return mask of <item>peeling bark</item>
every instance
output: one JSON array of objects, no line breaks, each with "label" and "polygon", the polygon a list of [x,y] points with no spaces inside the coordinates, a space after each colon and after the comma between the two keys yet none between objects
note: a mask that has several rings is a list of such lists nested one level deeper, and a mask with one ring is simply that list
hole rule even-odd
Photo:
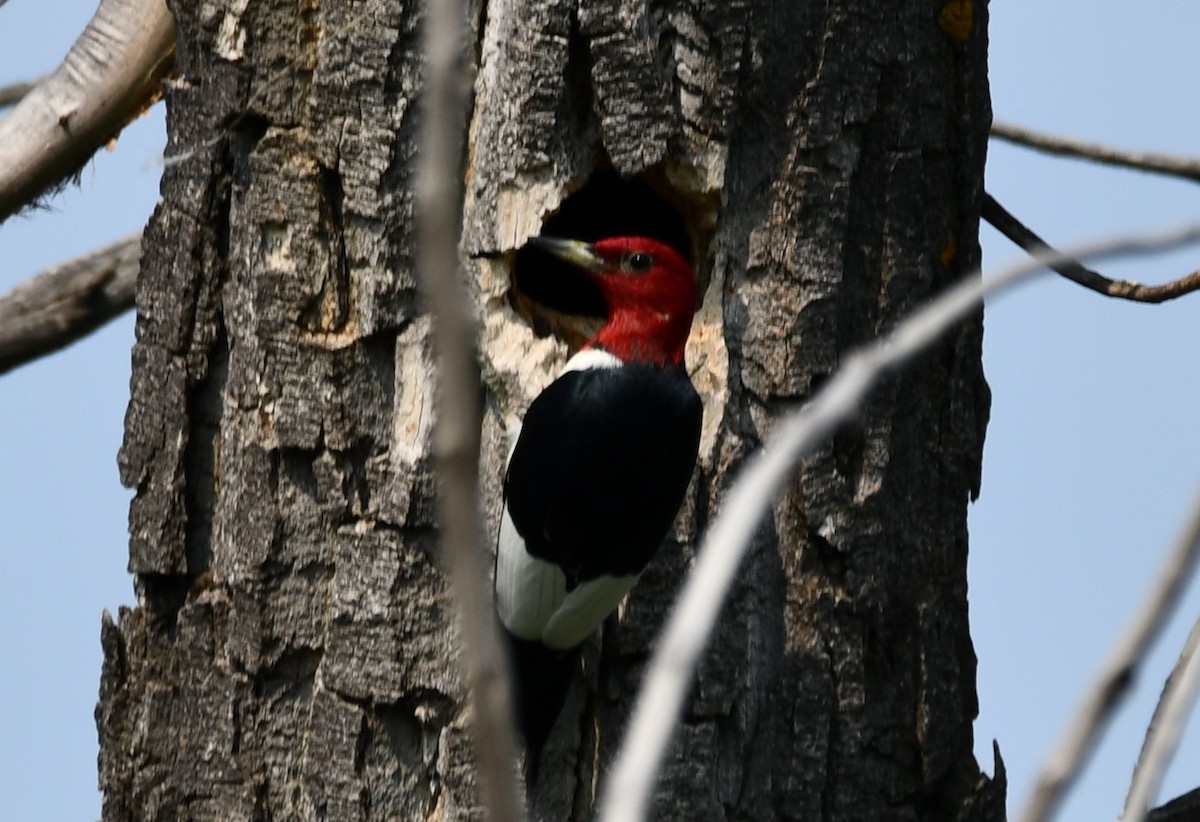
[{"label": "peeling bark", "polygon": [[[179,78],[168,88],[169,138],[163,203],[147,231],[122,478],[138,491],[131,510],[130,568],[137,574],[140,605],[103,626],[106,659],[98,717],[106,820],[165,818],[481,818],[457,675],[454,619],[432,531],[428,322],[413,289],[412,190],[420,86],[416,6],[391,2],[179,4]],[[481,483],[494,524],[508,427],[566,358],[566,343],[538,336],[511,306],[503,253],[516,250],[601,165],[644,178],[687,219],[706,290],[688,363],[707,402],[702,464],[674,532],[622,611],[585,650],[585,667],[543,760],[543,777],[531,798],[535,819],[586,819],[631,704],[647,650],[689,561],[691,546],[743,458],[760,443],[778,410],[801,401],[837,366],[841,352],[889,327],[912,306],[979,263],[977,235],[988,119],[985,4],[965,31],[938,25],[939,4],[702,2],[576,4],[503,0],[480,7],[463,250],[479,306],[488,404]],[[981,317],[874,395],[861,417],[806,463],[761,530],[706,662],[659,788],[656,819],[1003,819],[1003,780],[983,777],[972,755],[975,661],[966,623],[966,501],[977,492],[988,396],[980,365]]]}]

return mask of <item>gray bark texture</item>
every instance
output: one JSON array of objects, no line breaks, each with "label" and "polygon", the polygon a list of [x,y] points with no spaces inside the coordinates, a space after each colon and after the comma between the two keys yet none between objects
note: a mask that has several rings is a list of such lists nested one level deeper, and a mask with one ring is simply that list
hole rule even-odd
[{"label": "gray bark texture", "polygon": [[[97,717],[105,820],[482,819],[457,663],[457,626],[435,538],[429,433],[434,404],[427,318],[415,288],[412,192],[421,101],[420,6],[409,2],[207,2],[176,4],[179,73],[167,90],[169,142],[162,203],[146,230],[122,477],[132,488],[130,560],[140,603],[102,626],[105,659]],[[587,819],[630,708],[653,637],[690,562],[692,544],[744,460],[779,416],[816,390],[847,349],[890,328],[915,305],[975,267],[989,109],[986,73],[986,4],[942,2],[709,0],[492,1],[473,7],[467,55],[476,72],[468,145],[463,257],[477,301],[487,398],[481,483],[489,529],[496,523],[508,428],[566,358],[566,343],[538,335],[513,307],[505,260],[602,165],[648,182],[687,219],[705,292],[689,349],[689,367],[707,405],[700,468],[673,533],[622,611],[585,650],[585,666],[550,743],[530,802],[534,819]],[[981,368],[981,315],[875,394],[857,419],[803,465],[759,532],[703,666],[659,786],[655,819],[1003,820],[1004,780],[983,777],[972,754],[976,662],[968,632],[966,503],[977,491],[989,399]]]}]

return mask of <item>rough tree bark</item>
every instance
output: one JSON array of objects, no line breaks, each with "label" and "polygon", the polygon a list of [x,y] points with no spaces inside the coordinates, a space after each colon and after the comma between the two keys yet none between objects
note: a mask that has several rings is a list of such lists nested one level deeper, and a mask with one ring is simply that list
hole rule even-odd
[{"label": "rough tree bark", "polygon": [[[169,143],[162,202],[145,235],[132,389],[120,467],[137,494],[131,508],[130,564],[140,604],[102,627],[105,660],[98,717],[105,819],[452,819],[481,817],[457,674],[454,618],[432,531],[428,327],[413,278],[412,188],[420,85],[417,3],[177,2],[178,76],[168,89]],[[648,183],[685,218],[706,291],[688,361],[707,402],[702,464],[674,534],[622,613],[587,650],[586,671],[568,704],[532,800],[539,819],[585,819],[629,708],[646,652],[710,510],[779,410],[799,402],[836,368],[842,351],[890,326],[914,304],[975,267],[987,128],[986,3],[864,0],[774,3],[765,0],[571,3],[500,0],[473,9],[477,73],[469,152],[463,259],[477,292],[488,395],[483,482],[493,523],[508,424],[562,362],[568,348],[515,311],[505,260],[603,166]],[[762,529],[703,669],[659,790],[657,819],[1003,819],[1003,781],[983,777],[972,755],[975,671],[966,607],[966,502],[977,490],[988,397],[980,366],[981,321],[974,322],[876,394],[859,418],[805,465]],[[621,197],[575,205],[624,212]]]}]

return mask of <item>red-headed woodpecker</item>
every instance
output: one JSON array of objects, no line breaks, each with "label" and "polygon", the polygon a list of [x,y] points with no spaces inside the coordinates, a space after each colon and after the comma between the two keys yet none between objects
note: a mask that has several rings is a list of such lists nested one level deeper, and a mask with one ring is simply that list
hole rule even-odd
[{"label": "red-headed woodpecker", "polygon": [[518,720],[526,745],[526,773],[535,781],[540,753],[564,702],[583,642],[624,599],[668,532],[681,505],[697,459],[702,419],[702,404],[684,369],[684,349],[695,309],[696,289],[691,266],[675,249],[654,239],[618,236],[593,243],[543,238],[533,240],[541,249],[583,269],[596,284],[608,309],[606,323],[530,406],[508,460],[495,572],[496,609],[512,648]]}]

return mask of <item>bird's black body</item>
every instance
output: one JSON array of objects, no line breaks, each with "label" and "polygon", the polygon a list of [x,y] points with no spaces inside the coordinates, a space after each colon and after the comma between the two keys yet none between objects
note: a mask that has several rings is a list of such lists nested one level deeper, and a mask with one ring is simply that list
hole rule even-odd
[{"label": "bird's black body", "polygon": [[620,576],[640,573],[664,538],[679,509],[694,469],[700,436],[702,405],[683,368],[663,368],[647,363],[627,363],[620,366],[567,371],[538,396],[529,409],[507,471],[504,491],[510,515],[530,554],[559,566],[568,575],[568,586],[604,575]]},{"label": "bird's black body", "polygon": [[494,579],[497,615],[509,643],[514,672],[518,722],[525,741],[527,780],[535,781],[541,752],[562,707],[578,664],[580,646],[628,594],[673,524],[695,467],[701,434],[702,404],[683,367],[685,346],[695,308],[695,278],[686,260],[667,244],[646,237],[617,237],[586,244],[575,241],[538,239],[541,249],[584,270],[601,291],[607,309],[606,322],[588,344],[572,357],[558,378],[531,403],[507,464]]},{"label": "bird's black body", "polygon": [[[519,545],[499,545],[498,551],[524,550],[546,574],[560,578],[567,601],[580,584],[626,579],[616,586],[618,601],[648,563],[675,519],[695,466],[702,421],[702,404],[683,368],[637,362],[618,364],[613,361],[600,367],[570,368],[533,401],[510,459],[504,485],[506,512],[515,528]],[[563,706],[579,657],[579,643],[564,647],[554,637],[519,637],[504,624],[515,674],[517,720],[526,743],[526,771],[529,781],[536,781],[541,751]],[[604,616],[582,615],[579,636],[589,635]]]}]

